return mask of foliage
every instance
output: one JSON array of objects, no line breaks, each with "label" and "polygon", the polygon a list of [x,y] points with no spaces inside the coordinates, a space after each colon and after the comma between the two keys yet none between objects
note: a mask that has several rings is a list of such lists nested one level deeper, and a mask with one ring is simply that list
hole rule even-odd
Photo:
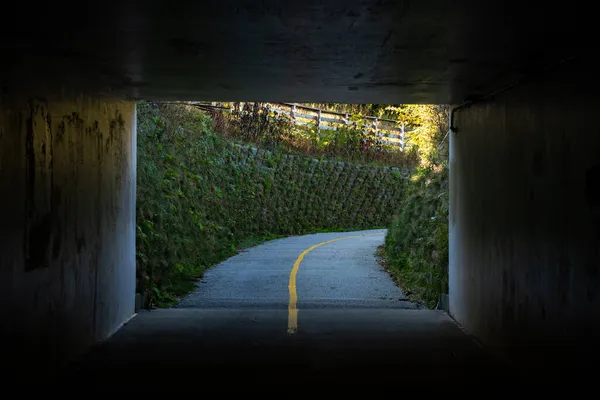
[{"label": "foliage", "polygon": [[375,116],[381,118],[393,118],[394,114],[388,111],[388,105],[384,104],[359,104],[337,103],[304,103],[303,106],[311,107],[334,112],[347,113],[354,115],[367,116]]},{"label": "foliage", "polygon": [[412,105],[393,108],[400,118],[405,118],[422,127],[418,142],[421,162],[421,166],[414,170],[402,193],[400,205],[386,236],[385,255],[389,269],[413,299],[421,301],[430,307],[435,306],[441,293],[447,293],[448,275],[448,166],[447,162],[448,146],[445,140],[445,132],[447,125],[447,108],[439,106]]},{"label": "foliage", "polygon": [[413,104],[407,105],[387,106],[386,110],[393,113],[395,119],[405,122],[405,126],[415,129],[409,134],[408,141],[419,154],[420,166],[426,166],[438,162],[446,157],[447,153],[440,154],[438,150],[447,150],[447,146],[442,144],[443,136],[447,130],[448,124],[448,113],[449,109],[447,105]]},{"label": "foliage", "polygon": [[[282,127],[265,124],[264,120],[251,120],[244,126],[255,127],[246,131],[247,139],[270,145],[271,151],[252,145],[241,145],[214,133],[211,117],[189,106],[163,103],[155,104],[140,102],[138,108],[137,262],[137,290],[147,294],[151,306],[167,306],[176,302],[179,297],[194,289],[196,281],[207,268],[236,253],[239,248],[284,235],[308,233],[329,230],[365,229],[386,226],[398,207],[403,178],[401,170],[287,154],[282,151],[278,143],[287,137]],[[273,142],[261,142],[263,133]]]},{"label": "foliage", "polygon": [[335,130],[319,129],[316,124],[300,125],[295,125],[288,114],[271,111],[267,103],[235,103],[231,114],[219,112],[214,113],[216,131],[226,137],[246,143],[252,143],[264,148],[290,153],[308,155],[322,158],[390,166],[405,167],[411,167],[417,164],[418,159],[416,151],[406,153],[394,151],[391,146],[375,141],[368,132],[359,127],[366,121],[360,114],[353,114],[350,119],[358,124],[336,126]]},{"label": "foliage", "polygon": [[448,171],[445,165],[420,168],[413,174],[411,181],[407,186],[397,214],[394,218],[386,237],[385,250],[389,270],[409,293],[412,298],[420,301],[431,307],[435,306],[441,293],[447,293],[448,272]]}]

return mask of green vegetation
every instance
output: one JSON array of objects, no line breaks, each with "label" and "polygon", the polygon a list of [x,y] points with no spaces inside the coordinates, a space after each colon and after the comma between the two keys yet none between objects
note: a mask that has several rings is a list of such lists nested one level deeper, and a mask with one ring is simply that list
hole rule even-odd
[{"label": "green vegetation", "polygon": [[[386,226],[399,207],[403,180],[401,170],[332,160],[326,158],[318,159],[300,154],[287,154],[275,143],[258,146],[243,144],[214,133],[212,118],[190,106],[139,102],[138,107],[137,263],[137,291],[147,294],[149,306],[168,306],[177,302],[179,298],[195,288],[194,283],[206,269],[236,253],[239,249],[281,236],[322,231],[364,229]],[[259,128],[276,138],[279,130],[268,124]]]},{"label": "green vegetation", "polygon": [[411,181],[406,187],[398,212],[389,229],[385,243],[385,255],[387,262],[387,268],[405,290],[411,299],[421,302],[430,307],[435,307],[441,293],[447,293],[448,275],[448,173],[446,166],[428,166],[417,170],[411,177]]},{"label": "green vegetation", "polygon": [[412,149],[418,153],[419,163],[422,166],[444,163],[447,158],[448,150],[446,133],[448,129],[448,106],[442,105],[413,104],[411,105],[391,105],[386,107],[386,112],[391,114],[392,118],[397,120],[404,121],[407,126],[416,128],[411,133],[409,139]]},{"label": "green vegetation", "polygon": [[[369,114],[398,119],[415,128],[411,134],[412,153],[400,153],[366,142],[362,133],[348,126],[332,131],[317,132],[314,126],[295,127],[287,116],[270,114],[260,103],[234,114],[215,113],[211,116],[192,107],[180,104],[152,104],[138,103],[138,176],[137,233],[138,291],[146,293],[151,306],[168,306],[195,288],[194,283],[206,269],[244,248],[287,235],[390,226],[383,251],[387,269],[412,298],[433,308],[442,293],[447,293],[448,237],[448,178],[446,129],[448,108],[428,105],[314,105],[321,108],[354,113],[356,121]],[[390,225],[390,215],[396,215]]]},{"label": "green vegetation", "polygon": [[358,104],[336,103],[303,103],[303,105],[324,110],[343,113],[348,113],[357,116],[375,116],[381,118],[388,118],[393,119],[397,117],[394,113],[388,109],[389,105],[385,104]]},{"label": "green vegetation", "polygon": [[411,118],[418,119],[423,128],[417,138],[421,156],[419,167],[415,168],[403,191],[399,207],[386,237],[384,252],[385,263],[387,268],[405,290],[411,299],[423,303],[429,307],[434,307],[439,299],[440,294],[448,292],[448,217],[449,203],[448,188],[448,166],[447,162],[448,150],[445,134],[447,127],[447,107],[418,105],[397,107],[397,113],[408,113]]},{"label": "green vegetation", "polygon": [[[233,140],[255,144],[263,148],[290,154],[310,155],[317,158],[332,160],[408,168],[415,166],[418,162],[418,148],[408,152],[393,151],[392,146],[374,141],[371,135],[352,125],[339,125],[336,130],[318,129],[317,124],[295,125],[288,114],[275,113],[269,109],[268,104],[262,103],[244,103],[243,105],[235,104],[227,104],[233,106],[234,112],[214,112],[215,129],[218,133]],[[351,114],[350,120],[360,126],[365,122],[363,114]],[[323,109],[335,108],[320,104]],[[397,112],[390,109],[387,114]]]}]

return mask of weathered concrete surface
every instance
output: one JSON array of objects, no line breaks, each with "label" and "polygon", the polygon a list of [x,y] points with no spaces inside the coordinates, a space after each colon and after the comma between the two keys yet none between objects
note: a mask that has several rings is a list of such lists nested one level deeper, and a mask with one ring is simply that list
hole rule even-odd
[{"label": "weathered concrete surface", "polygon": [[[223,262],[206,272],[196,291],[182,300],[178,307],[270,308],[288,309],[289,299],[288,285],[293,264],[299,255],[305,250],[316,244],[333,239],[351,236],[359,236],[326,244],[313,250],[304,257],[297,275],[298,309],[302,310],[317,308],[416,308],[395,284],[387,273],[379,266],[375,256],[377,246],[383,244],[385,229],[355,232],[323,233],[279,239],[249,249]],[[360,236],[368,233],[375,236]]]},{"label": "weathered concrete surface", "polygon": [[457,103],[489,93],[524,74],[535,73],[564,59],[595,53],[595,12],[583,4],[567,4],[557,7],[519,1],[441,0],[402,1],[354,0],[321,1],[239,0],[181,1],[175,5],[167,0],[149,3],[136,0],[107,1],[102,6],[73,8],[72,3],[50,2],[13,2],[3,10],[7,18],[0,28],[0,51],[5,61],[0,66],[0,85],[6,90],[17,90],[26,84],[41,92],[59,92],[63,87],[84,88],[90,93],[129,96],[147,99],[219,100],[324,101],[364,103]]},{"label": "weathered concrete surface", "polygon": [[319,390],[322,386],[335,385],[336,393],[353,392],[357,385],[375,385],[374,389],[426,383],[430,385],[443,383],[461,386],[461,392],[485,384],[498,384],[504,387],[519,383],[517,377],[492,360],[443,312],[428,310],[369,309],[313,309],[304,311],[297,336],[286,335],[287,310],[265,309],[188,309],[152,310],[139,314],[108,341],[97,347],[59,381],[58,387],[62,391],[74,382],[95,392],[120,390],[142,392],[194,390],[203,393],[242,391],[246,393],[268,390],[296,393],[305,390]]},{"label": "weathered concrete surface", "polygon": [[16,373],[23,378],[47,374],[55,369],[60,363],[114,332],[134,311],[135,273],[135,103],[128,101],[95,100],[85,96],[48,102],[40,99],[23,101],[3,96],[0,101],[0,232],[0,319],[2,326],[2,377],[7,378]]},{"label": "weathered concrete surface", "polygon": [[457,111],[455,125],[457,131],[451,136],[450,184],[450,267],[449,280],[450,312],[466,329],[490,346],[495,346],[518,357],[536,359],[537,363],[566,368],[588,368],[588,358],[597,353],[600,322],[600,136],[598,132],[598,82],[590,65],[572,63],[541,76],[537,80],[521,84],[482,103]]}]

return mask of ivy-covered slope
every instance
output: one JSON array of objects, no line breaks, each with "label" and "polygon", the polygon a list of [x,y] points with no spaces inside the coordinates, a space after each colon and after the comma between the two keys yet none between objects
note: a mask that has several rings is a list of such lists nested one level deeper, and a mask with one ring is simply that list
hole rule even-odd
[{"label": "ivy-covered slope", "polygon": [[212,132],[212,120],[203,113],[180,106],[158,105],[142,102],[138,106],[137,262],[138,268],[138,291],[146,293],[151,306],[168,306],[194,288],[194,283],[207,268],[236,253],[240,246],[283,235],[301,234],[322,231],[361,229],[387,226],[398,208],[403,179],[399,169],[316,159],[306,156],[270,152],[247,145],[239,145]]}]

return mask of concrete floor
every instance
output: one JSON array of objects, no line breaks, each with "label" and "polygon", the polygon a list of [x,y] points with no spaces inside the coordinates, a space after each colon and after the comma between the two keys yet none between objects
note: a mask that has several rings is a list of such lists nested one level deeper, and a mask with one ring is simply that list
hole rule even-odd
[{"label": "concrete floor", "polygon": [[270,309],[168,309],[141,313],[108,341],[92,351],[78,367],[66,376],[67,380],[100,390],[116,387],[135,390],[140,388],[140,382],[152,382],[152,389],[166,388],[215,390],[268,388],[278,385],[299,386],[364,384],[385,385],[412,384],[419,382],[431,384],[475,380],[480,383],[494,383],[509,378],[508,373],[492,360],[442,312],[430,310],[375,309],[319,309],[300,311],[299,331],[294,337],[286,334],[287,310]]},{"label": "concrete floor", "polygon": [[[249,250],[222,263],[206,274],[197,291],[183,300],[178,308],[141,312],[110,339],[94,349],[62,377],[67,382],[76,382],[100,390],[115,388],[140,390],[140,382],[151,382],[151,389],[196,389],[221,391],[262,389],[282,385],[297,389],[332,384],[345,389],[355,384],[392,385],[422,383],[455,383],[469,379],[481,383],[514,382],[515,377],[497,361],[493,360],[442,311],[416,309],[375,261],[375,250],[383,241],[384,231],[363,232],[320,234],[276,240]],[[297,278],[298,310],[298,329],[295,335],[288,334],[288,280],[294,262],[302,251],[318,243],[347,236],[353,237],[325,244],[306,254],[299,266]]]}]

